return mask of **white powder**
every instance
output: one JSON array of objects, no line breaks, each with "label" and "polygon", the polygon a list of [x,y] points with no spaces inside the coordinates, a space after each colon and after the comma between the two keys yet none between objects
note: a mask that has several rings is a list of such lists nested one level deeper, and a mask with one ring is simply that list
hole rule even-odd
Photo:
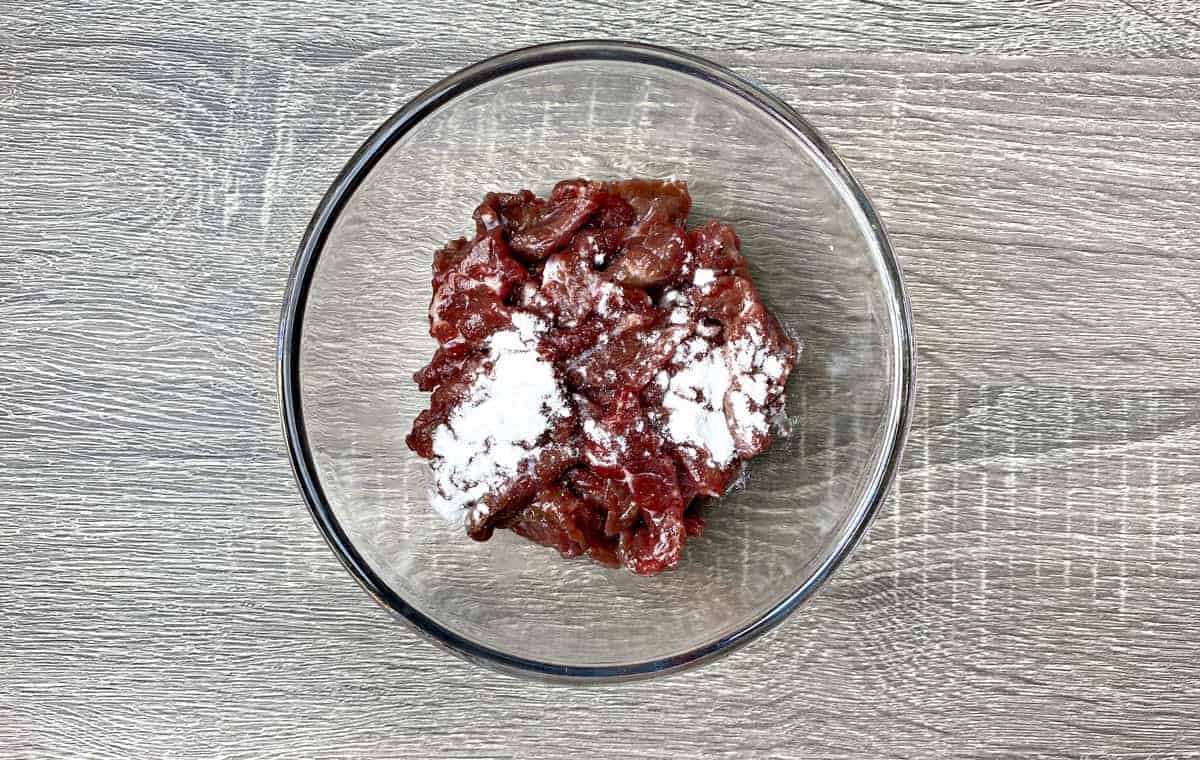
[{"label": "white powder", "polygon": [[614,311],[614,301],[619,299],[624,295],[619,287],[611,283],[605,282],[600,285],[600,297],[597,303],[596,310],[599,315],[606,318],[611,316]]},{"label": "white powder", "polygon": [[720,350],[709,350],[709,344],[701,338],[693,338],[680,346],[673,358],[682,366],[670,379],[662,404],[668,413],[666,431],[669,438],[676,443],[708,451],[713,462],[719,466],[725,466],[735,457],[735,446],[724,411],[724,400],[732,379]]},{"label": "white powder", "polygon": [[[585,457],[588,464],[594,467],[614,467],[619,466],[620,457],[625,451],[627,443],[625,439],[600,426],[594,421],[589,419],[584,421],[582,428],[585,438],[592,445],[585,448]],[[597,450],[603,452],[604,456],[596,456]]]},{"label": "white powder", "polygon": [[554,281],[561,281],[563,274],[562,257],[557,255],[548,258],[543,268],[542,279],[543,284]]},{"label": "white powder", "polygon": [[710,346],[709,342],[697,337],[693,337],[679,345],[674,354],[674,360],[681,363],[692,361],[709,350]]},{"label": "white powder", "polygon": [[666,431],[669,438],[677,444],[708,451],[713,464],[723,468],[736,457],[738,442],[746,443],[768,430],[769,399],[772,383],[783,376],[783,363],[764,348],[762,334],[752,327],[746,335],[717,347],[700,337],[694,337],[680,346],[673,358],[679,368],[668,380],[663,405],[668,413]]},{"label": "white powder", "polygon": [[476,378],[463,402],[457,406],[447,423],[438,427],[433,435],[435,493],[431,495],[432,505],[448,520],[461,523],[467,510],[487,494],[502,487],[517,475],[523,462],[535,459],[539,452],[536,442],[554,422],[570,412],[564,394],[555,377],[553,366],[537,352],[538,336],[547,328],[542,320],[522,312],[513,313],[514,328],[493,334],[488,340],[488,368]]},{"label": "white powder", "polygon": [[693,284],[697,287],[703,287],[716,279],[716,273],[713,269],[699,268],[695,270],[693,278]]},{"label": "white powder", "polygon": [[772,380],[777,380],[781,378],[783,373],[783,364],[775,355],[769,355],[764,361],[762,365],[764,373]]},{"label": "white powder", "polygon": [[[767,380],[762,374],[740,375],[738,387],[730,392],[729,399],[735,429],[743,433],[761,434],[767,432],[768,420],[762,408],[767,398]],[[750,401],[756,403],[755,407],[751,406]]]}]

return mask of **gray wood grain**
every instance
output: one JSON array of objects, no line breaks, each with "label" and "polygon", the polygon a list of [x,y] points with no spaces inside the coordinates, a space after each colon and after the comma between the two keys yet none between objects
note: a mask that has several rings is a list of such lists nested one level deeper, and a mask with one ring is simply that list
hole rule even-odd
[{"label": "gray wood grain", "polygon": [[[834,2],[798,4],[566,6],[556,12],[486,3],[473,10],[378,2],[308,13],[270,2],[192,6],[164,2],[8,4],[0,45],[0,500],[0,755],[16,757],[557,757],[595,746],[604,757],[1199,757],[1200,670],[1195,641],[1200,526],[1192,496],[1200,469],[1200,338],[1200,61],[1200,4],[1193,1]],[[312,207],[347,156],[379,121],[425,84],[479,57],[526,41],[597,34],[646,38],[704,52],[765,84],[806,113],[839,149],[879,204],[907,271],[921,344],[920,402],[899,488],[866,542],[818,599],[768,638],[705,669],[660,681],[596,690],[541,686],[481,671],[440,652],[389,620],[350,580],[316,534],[292,484],[275,418],[272,340],[288,265]]]}]

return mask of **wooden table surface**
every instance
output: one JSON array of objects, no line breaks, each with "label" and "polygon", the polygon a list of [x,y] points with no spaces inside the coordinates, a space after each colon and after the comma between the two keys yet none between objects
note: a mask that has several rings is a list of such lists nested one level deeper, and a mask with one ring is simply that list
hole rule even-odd
[{"label": "wooden table surface", "polygon": [[[494,1],[452,10],[394,0],[310,9],[267,3],[5,2],[0,37],[0,699],[0,757],[564,757],[962,757],[1200,757],[1199,563],[1200,347],[1200,3],[1193,0],[874,1],[596,4],[574,0],[540,8]],[[473,60],[522,44],[582,36],[640,38],[705,55],[761,82],[806,114],[838,149],[879,206],[907,274],[920,346],[919,403],[899,485],[866,541],[823,593],[774,633],[720,662],[665,680],[596,689],[541,685],[487,672],[445,654],[394,622],[344,572],[313,526],[291,478],[278,427],[273,370],[276,319],[290,261],[312,209],[344,161],[377,124],[420,89]]]}]

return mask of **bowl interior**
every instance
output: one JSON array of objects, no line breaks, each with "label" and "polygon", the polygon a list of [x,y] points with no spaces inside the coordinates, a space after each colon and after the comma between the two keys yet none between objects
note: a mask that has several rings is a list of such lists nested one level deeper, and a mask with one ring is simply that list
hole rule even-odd
[{"label": "bowl interior", "polygon": [[[541,65],[492,79],[452,99],[418,123],[385,153],[349,199],[327,238],[312,279],[303,321],[300,354],[300,395],[313,462],[330,507],[357,550],[380,578],[416,610],[465,639],[513,656],[561,667],[616,667],[674,658],[736,634],[784,601],[814,574],[861,521],[895,440],[900,411],[900,298],[886,272],[882,253],[845,183],[813,145],[745,96],[693,75],[644,62],[585,60]],[[743,484],[707,513],[708,531],[690,542],[678,569],[647,579],[562,557],[500,531],[490,543],[475,543],[441,520],[428,504],[426,464],[406,448],[403,437],[428,398],[410,380],[436,346],[427,333],[431,253],[447,240],[471,232],[471,212],[485,191],[525,188],[544,194],[559,178],[677,177],[687,180],[694,197],[693,225],[711,217],[734,224],[767,304],[805,347],[789,386],[787,412],[791,431],[748,468]]]}]

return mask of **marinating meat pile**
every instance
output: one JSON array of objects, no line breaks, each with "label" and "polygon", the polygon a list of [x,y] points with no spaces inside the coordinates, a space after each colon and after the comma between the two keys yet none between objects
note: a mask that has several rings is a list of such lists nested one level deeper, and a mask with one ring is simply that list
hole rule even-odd
[{"label": "marinating meat pile", "polygon": [[432,393],[429,407],[417,417],[406,443],[430,463],[434,474],[433,505],[447,518],[463,522],[472,539],[487,540],[496,528],[507,529],[569,557],[587,555],[599,563],[649,575],[677,565],[686,540],[704,530],[697,506],[726,492],[745,460],[762,453],[772,442],[769,420],[782,409],[786,382],[800,351],[762,304],[733,228],[715,221],[687,230],[691,199],[684,182],[638,179],[603,183],[577,179],[559,182],[546,199],[528,192],[487,194],[474,213],[475,236],[450,242],[434,255],[430,331],[439,346],[430,363],[414,375],[420,389]]}]

